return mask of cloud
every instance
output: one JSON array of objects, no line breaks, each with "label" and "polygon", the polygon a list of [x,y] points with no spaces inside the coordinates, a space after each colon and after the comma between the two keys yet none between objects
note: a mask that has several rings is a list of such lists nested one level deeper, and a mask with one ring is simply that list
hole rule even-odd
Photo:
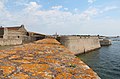
[{"label": "cloud", "polygon": [[74,11],[78,11],[78,8],[75,8]]},{"label": "cloud", "polygon": [[27,5],[25,4],[29,2],[29,0],[18,0],[14,1],[14,0],[12,1],[17,5],[22,6]]},{"label": "cloud", "polygon": [[[97,21],[93,21],[92,24],[90,23],[93,19],[91,18],[94,17],[100,14],[100,11],[103,10],[103,12],[116,9],[118,7],[107,7],[103,9],[96,8],[94,7],[90,7],[85,10],[81,12],[73,12],[68,10],[68,8],[63,8],[65,7],[60,5],[56,6],[53,6],[49,9],[43,10],[44,5],[39,4],[36,2],[26,2],[24,3],[24,7],[17,12],[12,12],[7,10],[5,5],[4,2],[0,1],[0,25],[5,25],[7,26],[12,25],[16,25],[25,24],[28,30],[29,29],[31,31],[40,32],[48,34],[54,34],[52,33],[57,32],[62,34],[83,33],[88,33],[92,32],[89,30],[92,26],[96,26],[94,28],[98,29],[96,28],[97,24],[100,25],[100,23],[99,22],[95,24],[93,24]],[[86,31],[83,31],[87,29],[85,28],[90,28]],[[16,2],[19,4],[22,6],[20,3],[21,2]],[[80,9],[75,9],[72,11],[76,10],[76,11]],[[100,26],[99,28],[101,29]],[[110,22],[109,20],[108,22]],[[103,24],[102,22],[101,24]],[[68,29],[69,28],[71,29]]]},{"label": "cloud", "polygon": [[90,8],[92,7],[89,8],[79,15],[81,15],[81,18],[88,20],[91,20],[89,19],[93,16],[95,16],[100,13],[98,13],[99,10],[95,8]]},{"label": "cloud", "polygon": [[0,10],[4,9],[3,8],[3,5],[0,1]]},{"label": "cloud", "polygon": [[104,19],[106,18],[102,19],[102,21],[100,20],[101,19],[88,21],[82,25],[81,26],[81,30],[82,28],[81,33],[84,34],[92,34],[96,35],[94,34],[98,35],[96,34],[105,35],[109,35],[107,36],[112,35],[119,35],[120,31],[119,33],[120,26],[119,28],[120,22],[119,23],[120,20],[111,19],[113,20],[109,19]]},{"label": "cloud", "polygon": [[110,6],[108,7],[107,7],[103,10],[107,11],[112,10],[118,8],[115,6]]},{"label": "cloud", "polygon": [[0,24],[4,24],[4,21],[6,21],[10,20],[11,16],[11,13],[10,15],[9,11],[6,10],[5,4],[6,0],[1,0],[0,3]]},{"label": "cloud", "polygon": [[100,13],[107,12],[107,11],[114,10],[118,8],[117,6],[109,6],[105,7],[101,12],[100,10]]},{"label": "cloud", "polygon": [[65,8],[63,9],[67,11],[68,9],[69,8]]},{"label": "cloud", "polygon": [[106,8],[102,11],[107,11],[117,9],[119,7],[115,6],[109,6],[105,7]]},{"label": "cloud", "polygon": [[[72,26],[80,27],[79,26],[86,21],[90,20],[91,17],[97,14],[96,9],[94,8],[90,8],[81,13],[73,13],[69,11],[59,10],[62,8],[65,9],[65,8],[62,7],[64,6],[53,6],[51,9],[47,10],[42,10],[42,5],[41,5],[36,2],[28,2],[30,3],[25,3],[25,7],[20,11],[22,12],[17,12],[13,13],[8,11],[5,9],[3,9],[11,15],[11,17],[5,17],[7,14],[0,16],[5,19],[1,19],[0,17],[0,20],[2,20],[2,24],[1,22],[0,24],[7,25],[17,25],[24,24],[28,27],[26,28],[33,30],[31,31],[35,31],[47,33],[52,33],[57,31],[62,33],[64,32],[68,33],[66,32],[71,32],[71,30],[76,29]],[[70,30],[66,31],[67,28],[73,28]],[[60,29],[64,29],[65,30],[60,30]],[[66,10],[68,10],[68,8],[66,8]],[[5,20],[8,19],[7,21]],[[49,31],[50,30],[52,31]]]},{"label": "cloud", "polygon": [[60,5],[58,6],[52,6],[52,9],[58,10],[64,7]]},{"label": "cloud", "polygon": [[97,0],[88,0],[88,3],[92,3],[91,4],[95,2]]},{"label": "cloud", "polygon": [[28,4],[26,4],[26,6],[25,10],[29,12],[32,11],[34,11],[42,7],[42,5],[40,5],[35,2],[31,2]]},{"label": "cloud", "polygon": [[3,10],[5,6],[4,5],[4,1],[2,0],[0,2],[0,10]]},{"label": "cloud", "polygon": [[83,13],[85,13],[89,15],[96,15],[98,12],[99,11],[95,8],[91,8],[87,10]]}]

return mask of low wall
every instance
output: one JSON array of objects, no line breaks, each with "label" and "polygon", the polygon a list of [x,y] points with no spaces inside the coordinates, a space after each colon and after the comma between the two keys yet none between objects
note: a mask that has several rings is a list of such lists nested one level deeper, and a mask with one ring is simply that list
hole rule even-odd
[{"label": "low wall", "polygon": [[22,44],[22,40],[20,39],[0,39],[0,44],[1,46],[8,45],[17,45]]},{"label": "low wall", "polygon": [[93,50],[97,49],[101,47],[100,44],[99,40],[97,36],[96,37],[94,36],[95,37],[89,36],[63,36],[61,37],[60,38],[60,43],[62,44],[66,47],[73,52],[75,53],[73,54],[79,54],[91,51],[92,50]]}]

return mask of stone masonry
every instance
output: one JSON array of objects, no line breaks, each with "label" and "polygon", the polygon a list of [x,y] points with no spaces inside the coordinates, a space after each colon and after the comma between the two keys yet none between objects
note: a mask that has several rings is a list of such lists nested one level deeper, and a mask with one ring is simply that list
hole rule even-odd
[{"label": "stone masonry", "polygon": [[75,54],[71,52],[66,48],[54,39],[42,39],[44,40],[35,41],[37,42],[22,45],[13,47],[13,48],[5,50],[0,50],[0,79],[100,79],[98,75],[89,67],[82,61],[74,55]]}]

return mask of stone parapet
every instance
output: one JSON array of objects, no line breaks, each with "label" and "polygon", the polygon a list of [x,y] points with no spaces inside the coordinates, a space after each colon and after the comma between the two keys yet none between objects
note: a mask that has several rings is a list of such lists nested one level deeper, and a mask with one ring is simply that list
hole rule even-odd
[{"label": "stone parapet", "polygon": [[0,38],[0,46],[9,45],[18,45],[22,44],[22,39],[6,39]]},{"label": "stone parapet", "polygon": [[4,50],[0,50],[0,79],[100,79],[98,75],[89,67],[82,61],[78,58],[75,56],[73,52],[71,52],[57,41],[54,39],[42,39],[44,40],[35,41],[37,42],[22,45],[13,47],[14,48]]}]

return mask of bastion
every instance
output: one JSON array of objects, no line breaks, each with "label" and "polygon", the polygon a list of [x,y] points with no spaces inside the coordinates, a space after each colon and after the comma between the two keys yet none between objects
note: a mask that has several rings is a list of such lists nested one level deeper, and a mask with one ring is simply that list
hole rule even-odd
[{"label": "bastion", "polygon": [[100,77],[88,66],[82,61],[74,55],[74,53],[70,51],[58,42],[57,40],[48,38],[46,39],[40,40],[33,43],[26,44],[18,46],[12,47],[14,48],[4,50],[0,50],[0,79],[100,79]]},{"label": "bastion", "polygon": [[74,52],[75,55],[88,52],[99,48],[101,47],[99,40],[100,39],[96,36],[87,36],[83,35],[85,36],[79,36],[81,35],[77,36],[78,35],[73,36],[69,35],[71,36],[61,36],[59,40],[62,45],[63,45],[71,51]]}]

